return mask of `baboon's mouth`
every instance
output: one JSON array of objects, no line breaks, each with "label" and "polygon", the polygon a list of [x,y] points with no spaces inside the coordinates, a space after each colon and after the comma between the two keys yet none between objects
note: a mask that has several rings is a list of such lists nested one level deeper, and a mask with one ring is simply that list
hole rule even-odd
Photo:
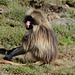
[{"label": "baboon's mouth", "polygon": [[29,27],[31,24],[30,20],[29,22],[28,20],[26,23],[26,28],[30,28]]}]

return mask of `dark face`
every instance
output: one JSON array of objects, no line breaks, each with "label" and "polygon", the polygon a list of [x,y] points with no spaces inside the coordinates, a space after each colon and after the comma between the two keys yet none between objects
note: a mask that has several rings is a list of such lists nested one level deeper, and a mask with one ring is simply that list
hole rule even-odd
[{"label": "dark face", "polygon": [[28,30],[32,29],[34,24],[36,24],[33,22],[35,22],[33,18],[30,16],[26,16],[24,22],[27,30]]}]

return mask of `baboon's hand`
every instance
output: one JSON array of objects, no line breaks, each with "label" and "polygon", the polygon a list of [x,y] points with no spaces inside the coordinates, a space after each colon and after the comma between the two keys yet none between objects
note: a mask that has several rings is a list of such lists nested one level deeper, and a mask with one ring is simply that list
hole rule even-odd
[{"label": "baboon's hand", "polygon": [[11,59],[9,55],[6,56],[2,59],[6,60],[13,61],[12,57]]}]

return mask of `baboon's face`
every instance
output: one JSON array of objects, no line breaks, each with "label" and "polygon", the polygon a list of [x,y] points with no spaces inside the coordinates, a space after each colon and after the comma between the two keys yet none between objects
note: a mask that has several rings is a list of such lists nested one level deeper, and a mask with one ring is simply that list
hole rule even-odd
[{"label": "baboon's face", "polygon": [[26,16],[24,22],[27,30],[29,30],[33,28],[33,25],[35,25],[35,20],[30,16]]}]

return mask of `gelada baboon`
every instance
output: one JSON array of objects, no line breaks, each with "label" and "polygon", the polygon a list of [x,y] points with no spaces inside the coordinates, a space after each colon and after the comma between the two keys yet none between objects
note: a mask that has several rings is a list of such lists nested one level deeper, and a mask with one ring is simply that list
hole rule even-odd
[{"label": "gelada baboon", "polygon": [[17,50],[15,50],[8,55],[7,54],[6,59],[10,60],[11,58],[15,56],[20,55],[22,54],[24,58],[25,61],[36,61],[35,64],[40,65],[46,63],[46,64],[49,63],[54,62],[55,58],[56,60],[57,54],[57,42],[56,37],[53,31],[53,30],[50,25],[47,19],[40,10],[36,9],[30,9],[27,13],[24,20],[25,25],[27,30],[28,30],[24,36],[23,35],[23,39],[22,46],[18,48],[15,49]]}]

